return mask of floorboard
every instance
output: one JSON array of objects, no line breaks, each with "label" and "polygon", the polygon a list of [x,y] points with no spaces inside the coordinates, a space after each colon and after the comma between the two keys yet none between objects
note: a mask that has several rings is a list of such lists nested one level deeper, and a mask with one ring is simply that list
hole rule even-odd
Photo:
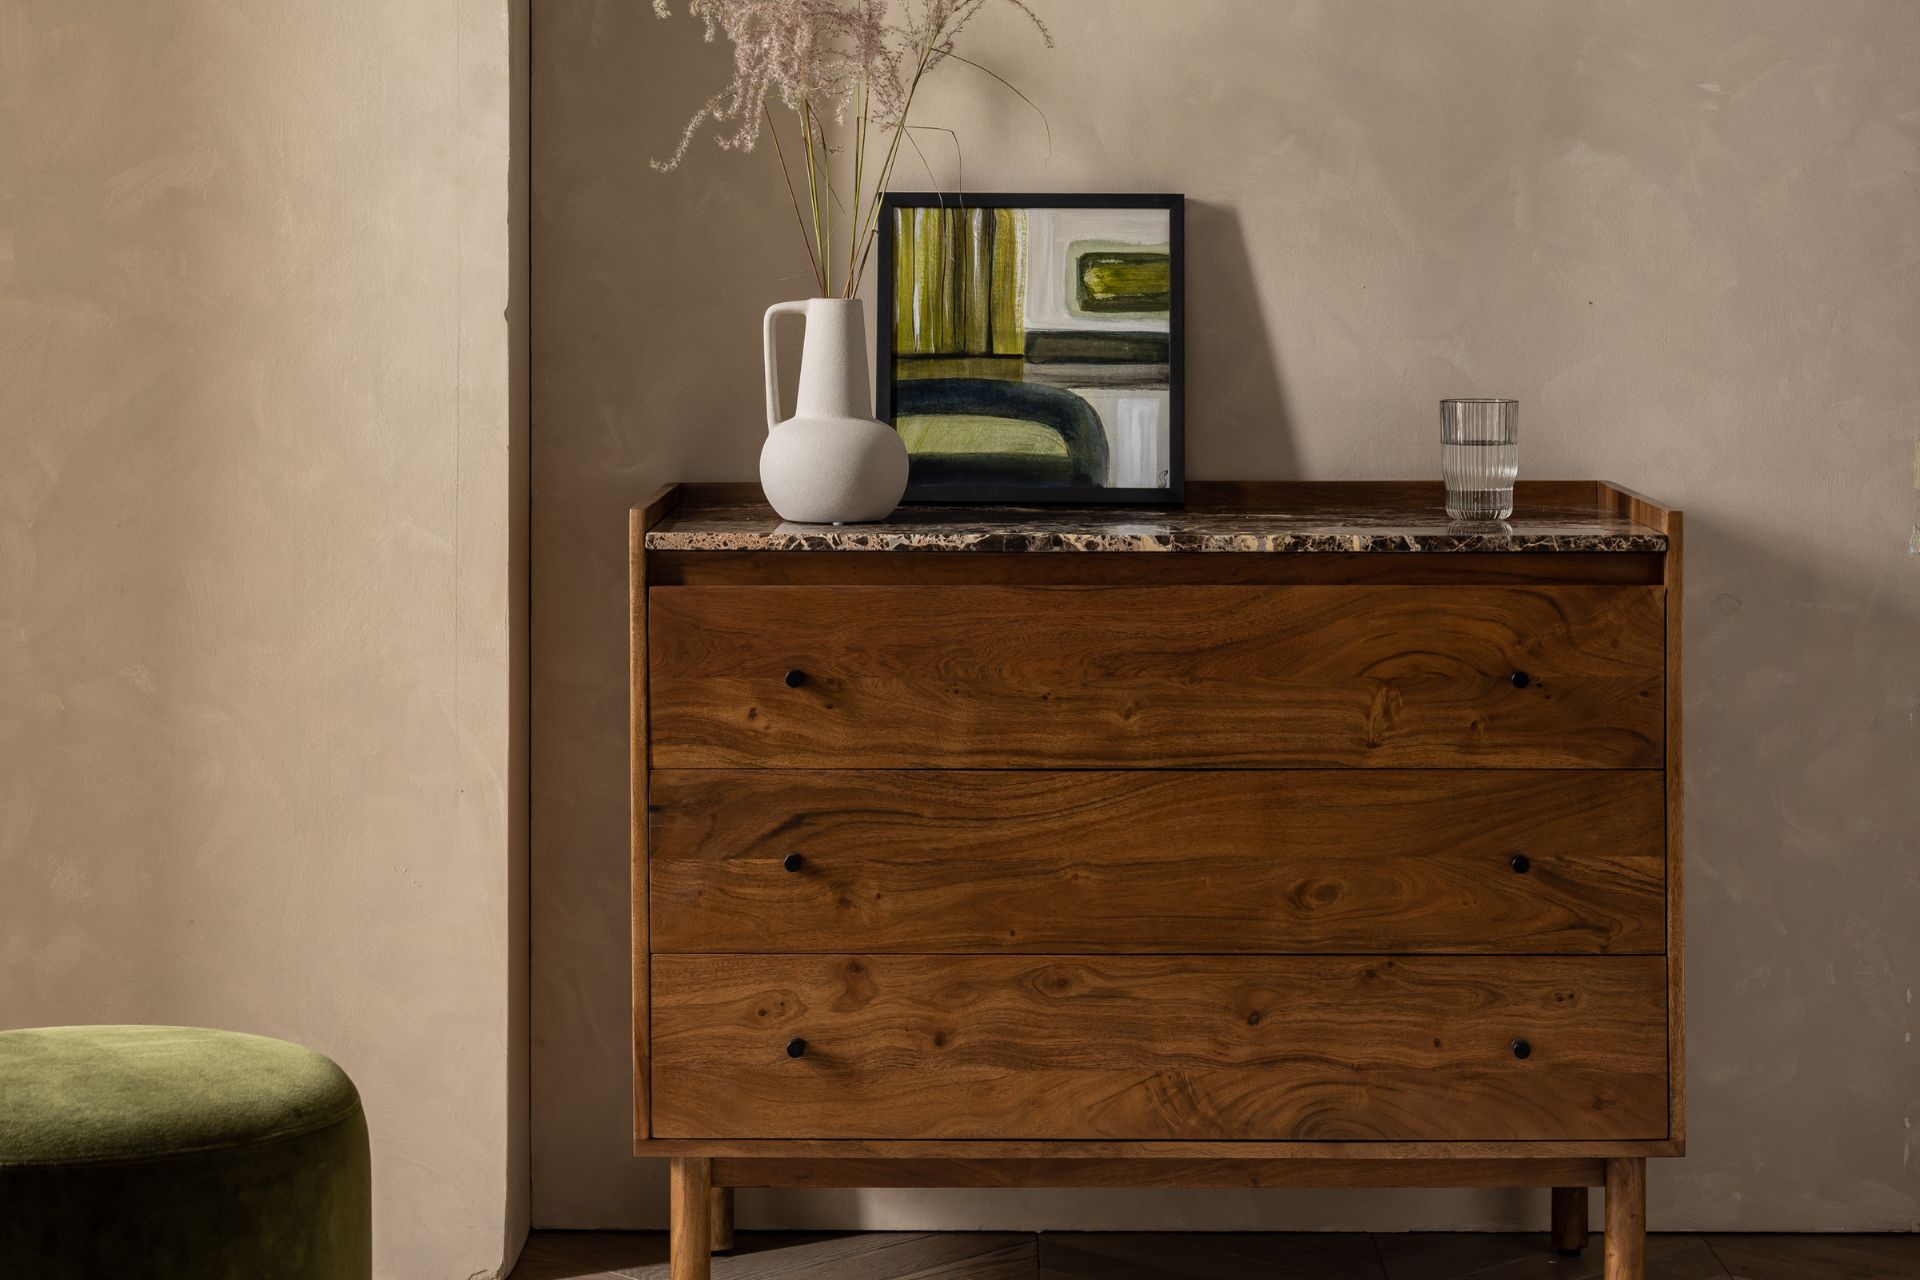
[{"label": "floorboard", "polygon": [[[1601,1280],[1602,1253],[1599,1235],[1579,1259],[1555,1256],[1544,1235],[1465,1233],[1360,1234],[1228,1233],[805,1233],[739,1232],[735,1251],[713,1260],[716,1280],[1270,1280]],[[1648,1280],[1920,1280],[1920,1235],[1857,1236],[1655,1234],[1648,1239]],[[667,1280],[667,1243],[664,1233],[535,1232],[510,1280]]]},{"label": "floorboard", "polygon": [[1706,1240],[1732,1280],[1883,1280],[1894,1276],[1902,1280],[1920,1280],[1920,1235],[1828,1235],[1824,1236],[1736,1235],[1710,1234]]},{"label": "floorboard", "polygon": [[[1603,1274],[1602,1239],[1596,1232],[1589,1247],[1577,1258],[1559,1258],[1545,1234],[1411,1233],[1375,1235],[1386,1270],[1386,1280],[1585,1280],[1600,1280]],[[1691,1234],[1658,1234],[1648,1237],[1648,1280],[1725,1280],[1725,1273],[1704,1239]]]},{"label": "floorboard", "polygon": [[1371,1238],[1363,1234],[1327,1235],[1308,1234],[1178,1233],[1151,1234],[1051,1233],[1039,1237],[1039,1259],[1042,1269],[1097,1280],[1156,1280],[1167,1276],[1203,1280],[1267,1280],[1281,1274],[1289,1280],[1384,1280],[1379,1254]]}]

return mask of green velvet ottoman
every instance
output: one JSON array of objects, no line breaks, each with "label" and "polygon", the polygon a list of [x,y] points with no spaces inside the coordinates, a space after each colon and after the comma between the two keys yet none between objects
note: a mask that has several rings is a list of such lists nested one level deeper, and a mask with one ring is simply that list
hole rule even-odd
[{"label": "green velvet ottoman", "polygon": [[0,1277],[40,1280],[270,1280],[366,1280],[370,1275],[370,1177],[366,1125],[356,1090],[338,1066],[306,1048],[268,1038],[203,1029],[148,1026],[52,1027],[0,1032]]}]

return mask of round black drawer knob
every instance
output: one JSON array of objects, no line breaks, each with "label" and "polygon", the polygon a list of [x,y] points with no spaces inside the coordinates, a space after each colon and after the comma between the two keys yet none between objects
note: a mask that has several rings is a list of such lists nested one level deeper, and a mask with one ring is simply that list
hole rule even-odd
[{"label": "round black drawer knob", "polygon": [[1530,859],[1524,854],[1515,854],[1510,858],[1509,863],[1511,869],[1514,873],[1523,875],[1529,873],[1531,866]]},{"label": "round black drawer knob", "polygon": [[786,854],[782,862],[783,868],[789,872],[797,872],[801,870],[804,864],[803,855],[797,852]]},{"label": "round black drawer knob", "polygon": [[1525,1060],[1531,1056],[1532,1048],[1529,1042],[1524,1039],[1515,1039],[1512,1043],[1512,1052],[1516,1059]]},{"label": "round black drawer knob", "polygon": [[1516,670],[1509,677],[1511,684],[1517,689],[1525,689],[1531,684],[1531,677],[1528,672],[1521,670]]},{"label": "round black drawer knob", "polygon": [[807,1042],[802,1038],[796,1037],[789,1040],[786,1046],[786,1054],[791,1058],[799,1058],[805,1054],[807,1047]]},{"label": "round black drawer knob", "polygon": [[805,684],[807,677],[805,671],[794,669],[785,673],[784,681],[788,688],[798,688]]}]

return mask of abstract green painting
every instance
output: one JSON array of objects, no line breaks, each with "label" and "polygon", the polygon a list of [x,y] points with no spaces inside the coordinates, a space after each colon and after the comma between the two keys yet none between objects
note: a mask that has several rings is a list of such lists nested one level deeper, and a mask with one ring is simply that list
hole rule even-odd
[{"label": "abstract green painting", "polygon": [[905,438],[911,461],[908,500],[1023,503],[1179,501],[1182,485],[1182,197],[1174,196],[895,195],[889,195],[882,217],[879,289],[879,411]]}]

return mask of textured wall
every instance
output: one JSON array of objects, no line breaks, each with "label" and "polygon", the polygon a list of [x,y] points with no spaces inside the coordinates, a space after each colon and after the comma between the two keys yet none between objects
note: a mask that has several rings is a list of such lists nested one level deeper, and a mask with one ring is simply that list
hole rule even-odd
[{"label": "textured wall", "polygon": [[[1180,190],[1189,194],[1189,473],[1198,478],[1434,476],[1433,403],[1444,394],[1519,396],[1525,475],[1615,478],[1688,511],[1690,1156],[1651,1173],[1655,1227],[1905,1229],[1916,1224],[1920,1050],[1911,1041],[1920,933],[1920,561],[1907,552],[1920,392],[1920,8],[1904,0],[1499,0],[1043,0],[1060,47],[1046,53],[1006,14],[981,19],[974,53],[1030,91],[1052,119],[1052,153],[1029,115],[979,74],[949,67],[923,119],[961,129],[973,189]],[[535,12],[534,215],[535,681],[535,1221],[579,1226],[661,1220],[660,1171],[627,1158],[623,510],[664,480],[750,478],[760,441],[759,311],[806,288],[771,157],[697,150],[682,173],[651,173],[693,106],[724,79],[727,53],[633,2],[550,0]],[[1305,1227],[1540,1225],[1541,1198],[1522,1194],[871,1193],[742,1197],[748,1224]]]},{"label": "textured wall", "polygon": [[525,1220],[521,938],[522,653],[514,609],[523,598],[524,416],[506,307],[521,257],[510,250],[511,123],[525,88],[510,72],[508,0],[346,0],[320,6],[212,1],[0,0],[0,904],[0,1025],[127,1020],[218,1025],[301,1040],[339,1059],[363,1091],[373,1135],[379,1274],[399,1280],[491,1275],[514,1250]]}]

